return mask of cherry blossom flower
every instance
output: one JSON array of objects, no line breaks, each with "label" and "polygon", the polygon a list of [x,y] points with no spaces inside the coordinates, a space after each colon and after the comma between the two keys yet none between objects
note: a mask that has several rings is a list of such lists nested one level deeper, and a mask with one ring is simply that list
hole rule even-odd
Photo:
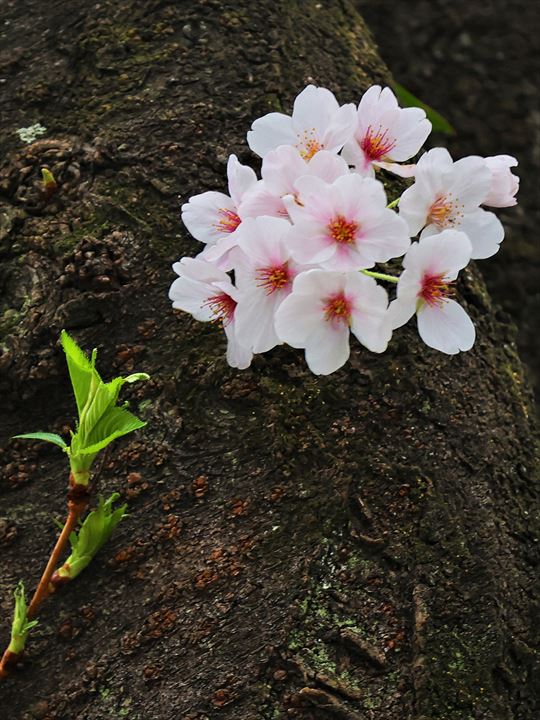
[{"label": "cherry blossom flower", "polygon": [[296,348],[305,348],[306,363],[314,374],[329,375],[346,363],[350,353],[349,340],[350,331],[369,350],[379,353],[385,350],[392,333],[387,318],[388,297],[386,291],[371,278],[356,272],[342,273],[315,269],[300,273],[294,281],[292,293],[282,303],[276,314],[276,331],[281,340]]},{"label": "cherry blossom flower", "polygon": [[194,196],[187,203],[182,206],[182,219],[188,230],[194,237],[207,245],[202,254],[204,258],[219,262],[221,266],[226,266],[228,251],[236,244],[235,233],[242,220],[238,209],[244,196],[248,190],[256,184],[257,178],[255,172],[250,168],[241,164],[235,155],[231,155],[228,160],[227,171],[230,196],[220,192],[210,191]]},{"label": "cherry blossom flower", "polygon": [[357,126],[353,138],[345,144],[343,154],[346,160],[361,174],[372,175],[376,167],[382,167],[402,176],[410,176],[412,172],[410,166],[401,166],[396,164],[407,160],[418,153],[431,131],[431,124],[423,110],[419,108],[400,108],[396,97],[390,88],[376,85],[369,88],[364,94],[358,106],[357,117]]},{"label": "cherry blossom flower", "polygon": [[449,229],[437,235],[423,238],[418,242],[412,244],[403,261],[404,270],[399,279],[397,287],[397,299],[391,303],[388,314],[391,325],[394,329],[404,324],[416,313],[419,334],[425,344],[444,353],[453,354],[471,349],[475,339],[475,327],[465,311],[453,298],[453,284],[459,273],[470,261],[472,248],[469,238],[465,233]]},{"label": "cherry blossom flower", "polygon": [[285,200],[288,211],[294,223],[289,236],[289,243],[293,257],[297,262],[317,264],[326,269],[343,271],[369,268],[378,262],[384,262],[404,254],[410,244],[406,223],[393,211],[386,207],[386,198],[383,186],[379,181],[354,174],[342,176],[330,184],[316,177],[302,177],[295,182],[296,192],[302,196],[302,205],[298,204],[294,197],[288,196]]},{"label": "cherry blossom flower", "polygon": [[482,158],[477,156],[469,156],[454,162],[445,148],[435,148],[423,155],[416,166],[415,183],[404,192],[399,202],[399,215],[408,222],[411,237],[421,231],[421,238],[436,234],[447,228],[463,231],[469,236],[472,246],[472,259],[488,258],[496,253],[504,237],[504,230],[498,218],[492,213],[481,209],[480,205],[488,195],[491,184],[491,172]]},{"label": "cherry blossom flower", "polygon": [[342,175],[350,174],[349,168],[345,160],[338,155],[325,150],[319,151],[309,162],[304,159],[296,148],[289,146],[282,146],[270,152],[263,158],[261,174],[263,179],[251,187],[244,197],[240,206],[240,214],[244,217],[256,217],[262,215],[289,218],[288,213],[282,198],[290,194],[294,195],[298,202],[302,202],[295,187],[295,181],[301,177],[308,175],[318,177],[330,183]]},{"label": "cherry blossom flower", "polygon": [[169,291],[169,297],[173,302],[173,308],[182,310],[191,314],[197,320],[205,322],[210,321],[218,321],[222,323],[228,341],[227,352],[228,363],[233,367],[244,369],[250,366],[252,355],[251,351],[238,342],[235,331],[236,310],[240,294],[227,274],[213,265],[203,260],[185,257],[181,261],[174,264],[173,269],[179,276],[172,284]]},{"label": "cherry blossom flower", "polygon": [[518,204],[515,196],[518,192],[520,179],[511,172],[510,168],[518,165],[517,159],[511,156],[505,155],[498,155],[485,158],[485,163],[491,172],[491,186],[487,197],[483,200],[482,204],[492,207],[510,207]]},{"label": "cherry blossom flower", "polygon": [[254,353],[266,352],[281,342],[276,334],[274,327],[275,314],[281,303],[291,293],[293,281],[300,269],[291,259],[287,243],[287,235],[291,226],[287,220],[270,217],[260,217],[256,219],[246,219],[239,234],[239,248],[234,255],[236,284],[242,293],[236,311],[236,333],[242,344],[251,348]]},{"label": "cherry blossom flower", "polygon": [[356,122],[354,104],[348,104],[340,107],[333,93],[324,88],[309,85],[295,98],[292,117],[281,113],[270,113],[254,121],[252,128],[247,135],[247,141],[252,151],[262,157],[282,145],[291,145],[298,149],[303,158],[308,161],[319,151],[324,149],[337,153],[352,136]]}]

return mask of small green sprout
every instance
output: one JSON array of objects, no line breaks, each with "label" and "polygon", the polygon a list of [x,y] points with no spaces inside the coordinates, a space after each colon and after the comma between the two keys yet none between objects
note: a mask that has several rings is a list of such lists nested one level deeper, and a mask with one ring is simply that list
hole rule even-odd
[{"label": "small green sprout", "polygon": [[119,393],[124,384],[149,379],[149,375],[145,373],[135,373],[125,377],[117,377],[107,383],[102,380],[95,367],[97,352],[94,348],[90,359],[81,349],[65,330],[61,332],[61,340],[65,353],[79,417],[76,432],[72,434],[69,447],[59,435],[40,432],[16,435],[16,438],[43,440],[56,444],[68,455],[74,484],[88,486],[91,466],[97,454],[115,439],[147,425],[127,410],[125,405],[121,406],[117,405]]},{"label": "small green sprout", "polygon": [[7,651],[17,656],[21,654],[24,650],[29,631],[38,624],[38,620],[28,620],[27,607],[24,585],[21,580],[14,592],[15,604],[11,633],[11,640]]},{"label": "small green sprout", "polygon": [[73,580],[84,570],[104,544],[108,541],[112,533],[121,520],[126,516],[127,508],[125,504],[113,510],[113,503],[120,497],[118,493],[113,493],[106,501],[100,496],[97,508],[88,514],[78,531],[72,532],[69,538],[71,546],[71,553],[65,562],[55,574],[52,579],[52,584],[58,584],[66,580]]}]

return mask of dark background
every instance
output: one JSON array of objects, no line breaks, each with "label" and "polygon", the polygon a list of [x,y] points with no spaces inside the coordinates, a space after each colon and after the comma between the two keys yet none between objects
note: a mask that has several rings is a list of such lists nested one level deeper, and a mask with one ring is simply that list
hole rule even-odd
[{"label": "dark background", "polygon": [[409,0],[403,3],[392,0],[358,0],[357,5],[374,35],[381,54],[397,81],[446,117],[456,129],[456,137],[432,136],[431,145],[446,145],[455,159],[470,154],[488,155],[505,154],[514,155],[520,162],[516,171],[521,179],[518,206],[499,212],[506,230],[506,237],[499,254],[479,264],[493,298],[514,320],[518,329],[518,343],[522,358],[528,366],[538,403],[540,399],[540,214],[538,173],[540,168],[540,41],[540,3],[523,0],[496,0],[489,2],[462,0]]}]

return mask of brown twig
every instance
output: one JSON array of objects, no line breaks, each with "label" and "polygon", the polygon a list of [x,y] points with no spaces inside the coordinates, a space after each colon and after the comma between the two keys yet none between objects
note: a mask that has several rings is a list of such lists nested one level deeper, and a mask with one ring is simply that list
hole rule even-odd
[{"label": "brown twig", "polygon": [[[37,588],[28,607],[27,614],[28,619],[35,617],[42,602],[50,595],[54,588],[51,584],[51,579],[68,544],[70,535],[75,529],[79,519],[89,505],[90,493],[87,486],[76,483],[74,478],[71,474],[68,493],[68,513],[67,518],[48,561]],[[23,653],[14,653],[7,648],[0,661],[0,679],[7,677],[15,666]]]}]

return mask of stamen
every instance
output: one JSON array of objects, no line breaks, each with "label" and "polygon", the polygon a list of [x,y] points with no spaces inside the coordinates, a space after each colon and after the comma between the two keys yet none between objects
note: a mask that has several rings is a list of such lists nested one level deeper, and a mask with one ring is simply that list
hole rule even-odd
[{"label": "stamen", "polygon": [[444,274],[433,274],[425,273],[422,279],[422,286],[417,296],[420,303],[426,303],[433,307],[444,305],[445,300],[450,296],[454,294],[454,288],[450,286],[454,283],[446,280]]},{"label": "stamen", "polygon": [[215,321],[222,321],[223,325],[227,325],[233,318],[237,303],[231,296],[224,292],[210,297],[202,306],[208,306],[213,313]]},{"label": "stamen", "polygon": [[325,315],[325,320],[338,324],[342,323],[349,326],[351,319],[352,303],[345,295],[342,291],[327,298],[326,299],[324,307]]},{"label": "stamen", "polygon": [[427,221],[428,224],[434,224],[440,227],[448,227],[457,224],[463,216],[462,210],[464,206],[463,204],[459,205],[454,201],[451,193],[438,197],[429,209]]},{"label": "stamen", "polygon": [[351,244],[355,242],[357,233],[359,226],[356,222],[347,220],[343,216],[339,215],[334,218],[327,226],[331,237],[336,243],[343,244]]},{"label": "stamen", "polygon": [[383,129],[381,125],[376,131],[370,125],[360,143],[361,148],[370,160],[377,161],[385,158],[388,154],[396,145],[396,140],[388,136],[388,129]]},{"label": "stamen", "polygon": [[304,130],[302,134],[297,135],[298,139],[298,142],[296,146],[304,160],[308,161],[312,159],[315,154],[324,148],[324,145],[320,143],[317,137],[316,129],[314,128]]},{"label": "stamen", "polygon": [[280,265],[276,265],[258,269],[256,275],[259,286],[264,288],[269,295],[290,286],[292,279],[290,271],[287,262]]},{"label": "stamen", "polygon": [[234,232],[240,224],[241,220],[237,213],[231,210],[224,208],[220,208],[217,215],[221,216],[218,221],[214,226],[219,232],[228,233]]}]

